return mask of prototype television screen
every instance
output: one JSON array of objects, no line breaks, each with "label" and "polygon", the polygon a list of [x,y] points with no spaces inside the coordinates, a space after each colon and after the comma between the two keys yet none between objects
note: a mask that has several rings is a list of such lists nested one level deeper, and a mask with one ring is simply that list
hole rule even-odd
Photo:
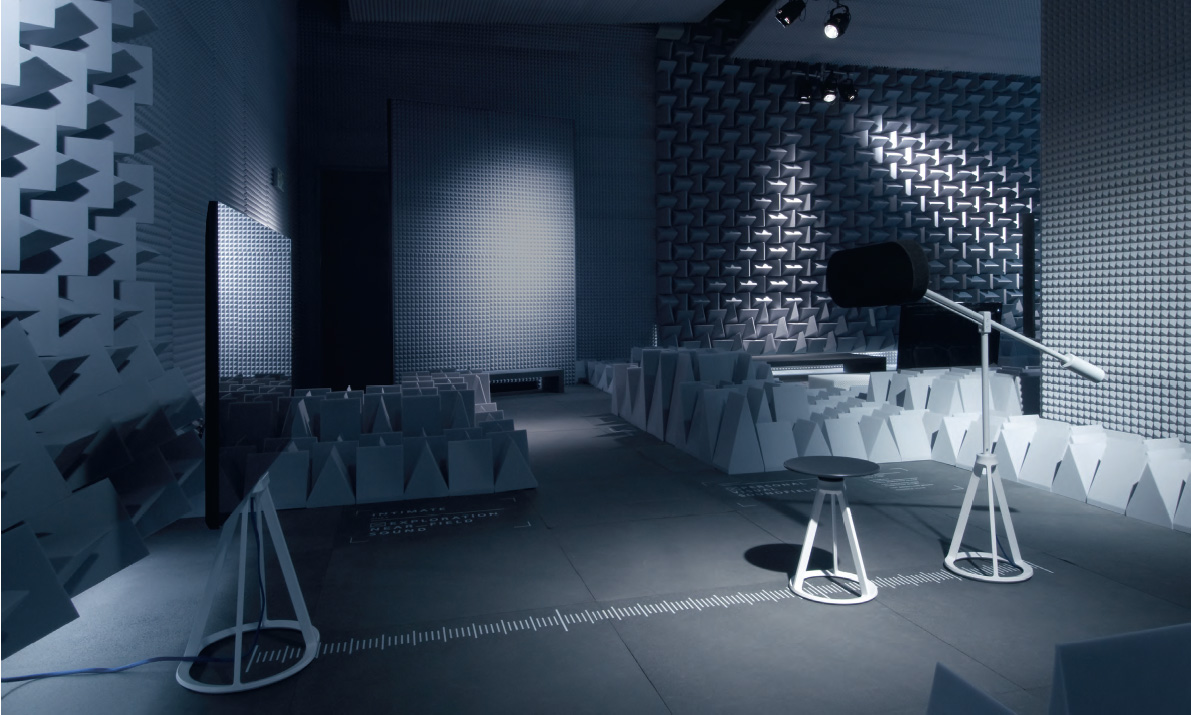
[{"label": "prototype television screen", "polygon": [[[902,306],[900,314],[898,348],[898,369],[977,366],[981,363],[979,327],[971,321],[934,304],[918,303]],[[963,304],[976,312],[989,311],[994,322],[1000,322],[1002,305],[998,303]],[[989,337],[989,363],[996,363],[999,355],[999,332],[994,330]]]}]

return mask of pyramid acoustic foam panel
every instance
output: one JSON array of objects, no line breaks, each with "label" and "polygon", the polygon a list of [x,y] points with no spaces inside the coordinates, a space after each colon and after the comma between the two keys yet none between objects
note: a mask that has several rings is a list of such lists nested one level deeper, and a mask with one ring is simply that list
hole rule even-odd
[{"label": "pyramid acoustic foam panel", "polygon": [[[281,22],[259,22],[263,16],[284,17],[280,3],[184,2],[180,0],[25,0],[5,3],[0,30],[3,41],[3,156],[0,171],[3,283],[3,502],[5,603],[3,652],[6,656],[74,617],[67,600],[146,554],[143,540],[202,502],[201,445],[194,429],[204,412],[193,394],[203,386],[203,231],[207,201],[219,197],[259,218],[284,213],[258,165],[283,166],[285,133],[263,115],[284,119],[284,48],[276,36],[245,40],[251,26],[283,27]],[[254,100],[275,109],[264,112],[246,99],[249,86]]]},{"label": "pyramid acoustic foam panel", "polygon": [[930,288],[961,302],[1000,302],[1011,326],[1020,325],[1022,313],[1022,236],[1024,215],[1037,210],[1039,81],[1034,77],[855,67],[825,68],[855,83],[857,98],[828,103],[806,93],[823,68],[800,64],[731,59],[731,24],[713,22],[688,28],[681,39],[657,42],[657,316],[659,344],[741,347],[757,351],[888,351],[895,346],[898,308],[841,309],[829,300],[824,281],[827,258],[836,250],[899,239],[919,242],[929,254]]},{"label": "pyramid acoustic foam panel", "polygon": [[1042,408],[1043,414],[1075,423],[1098,422],[1104,427],[1154,437],[1191,438],[1191,295],[1187,285],[1191,272],[1191,97],[1186,88],[1191,69],[1191,7],[1179,0],[1147,2],[1144,14],[1129,6],[1097,0],[1088,3],[1048,2],[1042,8],[1042,64],[1046,89],[1042,125],[1042,218],[1040,234],[1043,341],[1064,352],[1071,351],[1105,368],[1109,380],[1095,385],[1044,361]]},{"label": "pyramid acoustic foam panel", "polygon": [[220,378],[241,375],[291,375],[292,329],[291,245],[288,238],[230,207],[218,204],[218,237]]}]

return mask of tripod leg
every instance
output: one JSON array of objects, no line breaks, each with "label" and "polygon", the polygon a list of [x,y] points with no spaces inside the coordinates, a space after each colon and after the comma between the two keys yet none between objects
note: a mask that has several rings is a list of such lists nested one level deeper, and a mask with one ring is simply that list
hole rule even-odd
[{"label": "tripod leg", "polygon": [[1005,530],[1011,559],[1014,566],[1020,567],[1023,561],[1016,536],[1010,511],[1007,504],[1002,483],[999,476],[994,476],[989,478],[994,486],[998,497],[998,501]]},{"label": "tripod leg", "polygon": [[970,475],[969,482],[949,549],[947,559],[953,559],[959,554],[963,537],[980,481],[979,473],[975,469]]},{"label": "tripod leg", "polygon": [[823,502],[824,492],[818,491],[815,498],[806,534],[792,582],[792,588],[796,593],[802,589],[806,576],[806,572],[817,529],[817,521],[820,515]]}]

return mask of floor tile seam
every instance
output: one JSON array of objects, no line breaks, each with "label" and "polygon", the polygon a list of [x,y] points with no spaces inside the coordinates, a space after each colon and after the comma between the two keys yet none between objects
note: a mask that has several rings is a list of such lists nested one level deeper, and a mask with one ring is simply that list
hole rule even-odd
[{"label": "floor tile seam", "polygon": [[[1031,551],[1048,556],[1088,575],[1098,577],[1122,587],[1143,595],[1165,602],[1177,608],[1185,610],[1191,615],[1191,606],[1173,601],[1161,594],[1151,592],[1126,581],[1115,578],[1109,574],[1098,571],[1054,553],[1044,547],[1025,546]],[[973,527],[978,528],[985,534],[989,533],[987,528],[981,528],[979,524]]]},{"label": "floor tile seam", "polygon": [[651,676],[629,644],[625,641],[624,636],[620,629],[615,622],[610,621],[609,624],[617,638],[636,665],[641,673],[657,696],[659,701],[665,709],[667,713],[673,715],[673,711]]},{"label": "floor tile seam", "polygon": [[[558,549],[566,560],[572,571],[582,584],[593,602],[597,601],[595,594],[592,590],[592,587],[584,577],[575,564],[570,553],[569,553],[562,543],[558,533],[553,531],[548,525],[547,530],[551,537],[551,541]],[[543,519],[543,524],[547,523]]]},{"label": "floor tile seam", "polygon": [[1031,547],[1034,551],[1044,554],[1073,568],[1082,571],[1087,574],[1101,578],[1131,591],[1166,603],[1176,608],[1186,611],[1191,619],[1191,605],[1176,602],[1161,594],[1147,590],[1126,581],[1117,579],[1110,575],[1066,559],[1044,549]]},{"label": "floor tile seam", "polygon": [[968,658],[1014,686],[1003,690],[991,690],[989,694],[1001,694],[1020,690],[1025,691],[1029,687],[1046,687],[1044,686],[1027,686],[1017,682],[1013,678],[997,669],[974,654],[970,653],[927,628],[924,624],[918,622],[908,615],[898,610],[888,603],[884,602],[879,602],[881,606],[893,614],[901,618],[930,637],[956,652]]},{"label": "floor tile seam", "polygon": [[[778,543],[785,545],[794,546],[794,542],[786,540],[774,533],[763,525],[751,519],[747,516],[745,511],[735,508],[734,512],[738,514],[743,518],[753,524],[759,529],[775,540]],[[805,525],[803,528],[803,540],[805,540]],[[793,576],[793,569],[788,574]],[[801,540],[797,545],[802,545]]]}]

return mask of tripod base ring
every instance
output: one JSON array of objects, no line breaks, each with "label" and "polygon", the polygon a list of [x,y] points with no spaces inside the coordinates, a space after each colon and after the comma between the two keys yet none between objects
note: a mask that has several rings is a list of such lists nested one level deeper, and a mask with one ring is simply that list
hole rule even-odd
[{"label": "tripod base ring", "polygon": [[958,566],[957,561],[981,561],[992,562],[994,558],[993,554],[986,552],[973,552],[969,551],[947,556],[944,561],[946,568],[953,573],[968,579],[994,583],[1016,583],[1026,581],[1033,576],[1033,568],[1027,562],[1015,563],[1001,556],[996,556],[997,564],[1003,563],[1021,571],[1021,573],[1002,576],[999,572],[995,574],[976,573]]}]

